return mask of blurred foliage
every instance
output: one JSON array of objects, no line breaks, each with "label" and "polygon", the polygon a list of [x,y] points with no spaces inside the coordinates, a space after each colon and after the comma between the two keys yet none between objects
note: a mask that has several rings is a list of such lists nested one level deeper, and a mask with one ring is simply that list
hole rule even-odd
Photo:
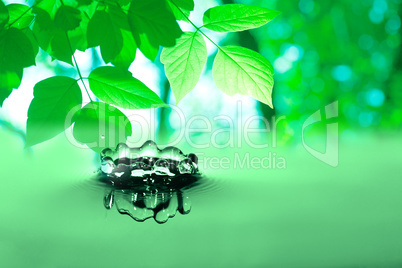
[{"label": "blurred foliage", "polygon": [[340,128],[345,135],[352,133],[351,129],[356,130],[369,129],[373,130],[401,128],[402,124],[402,82],[401,39],[401,0],[363,0],[349,1],[345,0],[327,1],[301,0],[279,1],[245,0],[237,2],[257,5],[281,11],[283,13],[273,23],[265,27],[251,31],[251,35],[255,38],[259,51],[273,63],[275,71],[275,83],[273,95],[276,116],[285,115],[287,119],[281,121],[286,137],[301,136],[301,125],[307,117],[320,108],[339,99],[339,114]]}]

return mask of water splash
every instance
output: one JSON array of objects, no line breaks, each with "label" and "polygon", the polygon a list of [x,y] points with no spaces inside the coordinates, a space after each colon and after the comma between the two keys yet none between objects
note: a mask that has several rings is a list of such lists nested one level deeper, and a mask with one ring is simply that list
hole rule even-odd
[{"label": "water splash", "polygon": [[186,155],[176,147],[167,147],[162,150],[158,148],[156,144],[152,141],[146,141],[141,147],[135,148],[131,148],[122,143],[118,145],[115,150],[108,148],[104,149],[101,153],[101,172],[105,175],[114,183],[125,183],[123,182],[135,183],[168,184],[182,176],[195,175],[199,174],[198,165],[198,159],[196,155],[191,153]]},{"label": "water splash", "polygon": [[189,213],[191,209],[191,205],[190,198],[186,195],[185,190],[195,186],[202,177],[198,169],[198,157],[194,154],[185,155],[182,151],[175,147],[167,147],[161,150],[157,146],[153,141],[147,141],[141,147],[135,148],[131,148],[125,144],[119,144],[114,151],[108,148],[101,151],[101,166],[98,179],[109,184],[109,191],[105,194],[103,202],[106,209],[112,209],[114,206],[120,214],[128,215],[135,220],[140,222],[152,218],[158,223],[165,223],[170,218],[174,217],[177,211],[184,215]]},{"label": "water splash", "polygon": [[148,191],[116,190],[112,190],[104,196],[104,208],[111,209],[114,205],[120,214],[128,215],[137,222],[142,222],[148,219],[153,218],[158,224],[166,223],[169,218],[173,218],[178,210],[181,215],[190,214],[191,206],[190,198],[182,191],[159,191],[154,189],[154,191]]}]

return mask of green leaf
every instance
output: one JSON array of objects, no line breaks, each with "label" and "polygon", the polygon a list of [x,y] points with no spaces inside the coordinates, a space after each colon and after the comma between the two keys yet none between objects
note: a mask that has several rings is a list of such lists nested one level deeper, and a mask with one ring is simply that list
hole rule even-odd
[{"label": "green leaf", "polygon": [[92,18],[96,10],[97,4],[98,3],[94,1],[89,5],[81,6],[77,8],[82,12],[82,18],[79,27],[73,30],[68,32],[68,34],[72,47],[77,49],[81,51],[85,51],[88,47],[87,36],[87,30],[90,19],[91,18]]},{"label": "green leaf", "polygon": [[111,5],[109,6],[113,5],[115,6],[116,4],[121,7],[127,6],[127,5],[131,3],[132,0],[103,0],[102,4],[103,3],[107,5]]},{"label": "green leaf", "polygon": [[144,56],[150,60],[153,61],[155,60],[158,54],[159,50],[159,46],[151,44],[149,40],[146,36],[147,35],[135,35],[134,31],[133,34],[137,44],[139,44],[139,47],[138,47]]},{"label": "green leaf", "polygon": [[176,5],[185,10],[192,11],[194,10],[194,1],[192,0],[167,0],[171,2],[173,1]]},{"label": "green leaf", "polygon": [[[172,11],[173,14],[176,19],[176,20],[187,21],[186,17],[188,18],[190,15],[190,11],[183,9],[179,7],[177,7],[169,1],[167,2]],[[182,12],[179,11],[181,10]]]},{"label": "green leaf", "polygon": [[[61,1],[59,0],[39,0],[41,1],[36,0],[34,5],[32,7],[33,13],[36,13],[35,22],[36,23],[40,24],[40,28],[46,30],[51,30],[56,27],[54,21],[57,13],[62,5]],[[72,7],[76,5],[76,0],[63,0],[64,4],[70,7]]]},{"label": "green leaf", "polygon": [[36,16],[35,17],[33,29],[36,27],[41,29],[42,30],[51,31],[55,28],[53,19],[50,16],[45,10],[35,7],[31,8]]},{"label": "green leaf", "polygon": [[117,0],[117,3],[121,6],[125,6],[131,3],[131,0]]},{"label": "green leaf", "polygon": [[8,66],[8,69],[17,70],[24,67],[28,67],[35,64],[35,59],[34,50],[32,44],[30,40],[20,29],[15,28],[11,28],[6,30],[4,34],[0,39],[0,66]]},{"label": "green leaf", "polygon": [[91,102],[82,108],[79,114],[77,115],[75,123],[73,127],[73,136],[79,143],[87,144],[90,148],[99,153],[105,148],[114,148],[121,142],[125,142],[128,136],[132,135],[132,125],[126,116],[118,109],[105,103],[95,102]]},{"label": "green leaf", "polygon": [[239,4],[229,4],[211,8],[207,10],[204,14],[203,19],[204,27],[211,30],[218,32],[230,32],[241,31],[259,27],[267,23],[277,16],[280,12],[256,6],[247,5]]},{"label": "green leaf", "polygon": [[182,33],[182,32],[170,8],[167,4],[165,0],[150,0],[146,1],[138,0],[133,0],[128,11],[128,20],[137,43],[140,49],[149,59],[154,60],[154,53],[150,53],[158,50],[159,46],[169,47],[175,45],[175,41]]},{"label": "green leaf", "polygon": [[64,1],[58,0],[35,0],[35,4],[33,5],[34,13],[36,13],[36,9],[39,9],[46,12],[50,17],[52,20],[54,19],[58,9],[62,6],[62,2],[66,5],[72,7],[76,5],[77,1],[78,0],[62,0]]},{"label": "green leaf", "polygon": [[11,5],[7,5],[7,7],[9,14],[9,24],[13,27],[20,29],[22,29],[28,27],[34,18],[34,16],[29,6],[20,4],[9,4]]},{"label": "green leaf", "polygon": [[70,126],[72,122],[66,122],[66,118],[70,111],[82,105],[82,98],[81,91],[76,81],[70,77],[58,76],[48,78],[37,83],[34,88],[34,97],[31,103],[28,111],[27,130],[27,140],[26,147],[28,147],[42,142],[52,138],[63,131]]},{"label": "green leaf", "polygon": [[80,24],[81,18],[81,14],[80,10],[77,9],[70,6],[68,6],[62,5],[57,11],[55,15],[54,20],[55,25],[65,31],[68,31],[76,29]]},{"label": "green leaf", "polygon": [[56,59],[67,63],[73,66],[72,59],[72,54],[71,50],[75,53],[76,48],[75,45],[80,43],[76,42],[76,38],[71,40],[71,48],[70,50],[70,44],[67,38],[67,34],[75,32],[75,30],[67,33],[59,28],[52,28],[48,27],[42,28],[42,24],[35,21],[33,28],[33,33],[36,40],[40,47],[44,50],[51,56]]},{"label": "green leaf", "polygon": [[177,41],[176,46],[169,48],[163,48],[161,55],[161,61],[165,66],[165,72],[170,83],[173,92],[176,98],[177,103],[195,87],[198,81],[204,66],[207,60],[207,48],[204,39],[200,33],[196,32],[185,32]]},{"label": "green leaf", "polygon": [[2,1],[0,1],[0,31],[1,31],[3,27],[9,20],[9,15],[8,10]]},{"label": "green leaf", "polygon": [[234,46],[228,46],[226,47],[221,47],[215,59],[213,66],[213,77],[218,88],[222,91],[231,96],[235,95],[237,93],[244,95],[249,95],[273,108],[272,101],[272,90],[274,82],[273,77],[274,70],[268,60],[258,53],[246,48]]},{"label": "green leaf", "polygon": [[100,45],[102,57],[106,63],[113,61],[119,54],[123,47],[123,38],[121,28],[128,30],[129,26],[127,22],[127,15],[122,11],[120,7],[116,6],[109,6],[108,11],[100,10],[96,11],[94,15],[90,21],[89,21],[87,34],[88,42],[88,47],[94,47]]},{"label": "green leaf", "polygon": [[55,58],[59,60],[67,63],[71,65],[73,65],[72,58],[72,54],[71,49],[72,49],[74,54],[75,48],[70,49],[70,44],[67,37],[67,33],[62,30],[57,30],[59,31],[56,31],[52,38],[51,43],[51,52],[49,52],[50,55]]},{"label": "green leaf", "polygon": [[91,5],[93,1],[94,0],[77,0],[79,6],[84,6]]},{"label": "green leaf", "polygon": [[35,23],[39,24],[41,29],[48,30],[50,30],[54,28],[54,19],[56,12],[59,8],[61,6],[61,2],[58,0],[44,0],[42,1],[35,1],[35,5],[33,7],[33,11],[36,15],[35,19]]},{"label": "green leaf", "polygon": [[5,70],[3,67],[0,71],[0,107],[2,106],[5,99],[8,98],[12,91],[20,86],[22,78],[22,68],[18,70],[14,71],[10,70]]},{"label": "green leaf", "polygon": [[167,2],[171,9],[174,15],[177,20],[187,21],[186,17],[188,18],[190,14],[191,13],[189,12],[194,10],[194,1],[192,0],[175,0],[174,2],[171,0],[167,0]]},{"label": "green leaf", "polygon": [[121,69],[116,67],[104,66],[105,67],[100,67],[92,71],[88,78],[91,91],[100,99],[110,104],[116,105],[123,108],[136,109],[141,109],[161,107],[167,107],[167,105],[151,90],[140,81],[132,76],[130,72]]},{"label": "green leaf", "polygon": [[133,61],[134,61],[136,55],[137,45],[130,31],[124,30],[122,29],[121,31],[123,39],[123,46],[118,55],[111,61],[114,65],[123,69],[128,69]]},{"label": "green leaf", "polygon": [[72,47],[76,48],[79,50],[84,52],[88,47],[87,42],[87,28],[89,20],[86,16],[83,16],[83,18],[79,26],[73,30],[67,33],[71,43]]},{"label": "green leaf", "polygon": [[91,4],[83,6],[79,6],[77,7],[82,13],[82,19],[87,18],[89,20],[93,16],[96,11],[98,7],[98,1],[93,1]]},{"label": "green leaf", "polygon": [[30,41],[33,48],[34,56],[35,58],[39,51],[39,47],[32,30],[29,28],[24,28],[23,31],[23,33],[27,36]]},{"label": "green leaf", "polygon": [[[41,23],[39,23],[35,18],[35,21],[33,27],[33,34],[38,44],[43,50],[48,52],[49,54],[50,52],[50,43],[55,31],[55,28],[49,28],[47,27],[43,28]],[[38,16],[35,17],[38,18]]]}]

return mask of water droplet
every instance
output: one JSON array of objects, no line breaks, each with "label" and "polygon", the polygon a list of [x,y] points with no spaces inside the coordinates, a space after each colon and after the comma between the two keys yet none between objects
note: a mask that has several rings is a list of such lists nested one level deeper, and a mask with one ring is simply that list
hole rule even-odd
[{"label": "water droplet", "polygon": [[116,167],[113,161],[108,157],[104,158],[101,164],[101,170],[103,173],[110,174],[114,171]]},{"label": "water droplet", "polygon": [[107,148],[103,149],[101,153],[101,157],[108,157],[113,158],[114,154],[113,150],[110,149],[110,148]]},{"label": "water droplet", "polygon": [[146,208],[151,209],[157,208],[155,207],[160,203],[157,197],[158,196],[154,194],[150,194],[146,196],[144,200],[144,205],[145,203]]},{"label": "water droplet", "polygon": [[189,159],[187,157],[187,159],[180,161],[178,167],[180,174],[192,174],[193,170],[193,166],[192,164],[193,162]]},{"label": "water droplet", "polygon": [[134,206],[132,212],[131,210],[131,215],[134,219],[135,218],[140,221],[146,220],[146,219],[154,216],[154,211],[146,208],[142,208]]},{"label": "water droplet", "polygon": [[177,195],[175,192],[171,197],[170,201],[169,202],[168,208],[167,208],[169,215],[169,217],[174,217],[176,213],[176,212],[178,209],[178,202]]},{"label": "water droplet", "polygon": [[191,153],[188,155],[188,157],[194,164],[198,165],[198,158],[195,154]]},{"label": "water droplet", "polygon": [[179,161],[183,159],[184,159],[184,155],[181,150],[175,147],[173,147],[169,146],[171,147],[166,147],[166,148],[162,150],[161,158],[171,159],[174,160]]},{"label": "water droplet", "polygon": [[191,202],[188,196],[183,195],[183,193],[179,192],[178,193],[178,201],[179,205],[178,209],[181,214],[186,214],[190,213],[191,209]]},{"label": "water droplet", "polygon": [[114,195],[112,190],[111,192],[104,197],[104,205],[106,209],[111,209],[113,207],[114,201]]},{"label": "water droplet", "polygon": [[169,214],[167,210],[165,209],[163,209],[156,213],[155,218],[154,218],[156,222],[162,224],[162,223],[166,223],[169,218]]}]

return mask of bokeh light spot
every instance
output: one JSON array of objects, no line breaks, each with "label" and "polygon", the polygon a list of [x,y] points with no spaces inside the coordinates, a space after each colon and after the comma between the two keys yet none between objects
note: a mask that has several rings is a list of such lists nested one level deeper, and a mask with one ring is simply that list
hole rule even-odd
[{"label": "bokeh light spot", "polygon": [[269,29],[268,34],[270,38],[275,40],[282,39],[286,39],[290,37],[292,33],[292,26],[287,23],[278,21],[274,24],[270,25],[271,26]]},{"label": "bokeh light spot", "polygon": [[400,29],[401,25],[401,20],[399,16],[397,15],[395,15],[391,17],[386,24],[385,28],[387,33],[391,35],[396,34],[397,34],[399,29]]},{"label": "bokeh light spot", "polygon": [[385,98],[384,92],[379,89],[374,88],[366,92],[366,98],[367,104],[368,104],[373,107],[379,107],[383,105]]},{"label": "bokeh light spot", "polygon": [[369,12],[369,18],[372,23],[376,24],[380,24],[384,19],[384,14],[382,13],[377,12],[375,9],[371,9]]},{"label": "bokeh light spot", "polygon": [[303,55],[304,51],[303,50],[300,46],[292,45],[286,45],[285,48],[285,50],[283,54],[283,57],[289,61],[292,62],[298,61]]},{"label": "bokeh light spot", "polygon": [[377,53],[373,53],[371,57],[371,64],[378,69],[384,70],[388,65],[388,61],[387,59],[382,53],[376,52]]},{"label": "bokeh light spot", "polygon": [[386,1],[384,0],[375,0],[373,3],[372,9],[376,12],[384,14],[388,9],[388,5]]},{"label": "bokeh light spot", "polygon": [[346,81],[350,79],[352,75],[352,71],[350,67],[345,65],[341,65],[334,67],[332,71],[332,77],[336,80],[341,82]]},{"label": "bokeh light spot", "polygon": [[280,57],[276,59],[274,63],[274,67],[276,71],[276,72],[280,73],[284,73],[288,71],[292,66],[292,63],[290,61],[283,57]]},{"label": "bokeh light spot", "polygon": [[313,11],[314,9],[315,4],[313,0],[300,0],[298,5],[301,12],[307,14]]}]

